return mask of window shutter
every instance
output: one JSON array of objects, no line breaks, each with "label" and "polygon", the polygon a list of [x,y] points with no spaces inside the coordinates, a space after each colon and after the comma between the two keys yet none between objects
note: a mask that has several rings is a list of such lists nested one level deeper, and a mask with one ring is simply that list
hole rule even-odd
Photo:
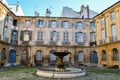
[{"label": "window shutter", "polygon": [[87,39],[87,33],[86,34],[85,32],[83,36],[85,42]]},{"label": "window shutter", "polygon": [[57,32],[57,42],[59,39],[59,32]]},{"label": "window shutter", "polygon": [[20,36],[20,40],[23,41],[24,35],[24,31],[21,31]]},{"label": "window shutter", "polygon": [[29,31],[29,40],[32,40],[32,31]]},{"label": "window shutter", "polygon": [[77,32],[75,32],[75,42],[77,42]]}]

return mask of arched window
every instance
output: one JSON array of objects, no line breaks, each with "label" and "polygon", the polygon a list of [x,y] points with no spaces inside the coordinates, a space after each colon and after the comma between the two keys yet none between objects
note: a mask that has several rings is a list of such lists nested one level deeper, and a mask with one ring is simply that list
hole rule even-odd
[{"label": "arched window", "polygon": [[63,57],[63,61],[69,61],[70,54],[67,55]]},{"label": "arched window", "polygon": [[52,53],[56,51],[50,51],[50,61],[55,61],[56,60],[56,56]]},{"label": "arched window", "polygon": [[107,59],[107,54],[105,50],[103,50],[102,53],[102,61],[106,61]]},{"label": "arched window", "polygon": [[84,62],[84,56],[83,51],[79,51],[78,54],[78,62]]},{"label": "arched window", "polygon": [[6,56],[5,55],[5,48],[3,48],[1,52],[1,60],[4,60]]},{"label": "arched window", "polygon": [[90,51],[90,63],[98,63],[98,59],[97,52],[96,51],[92,51],[91,53]]},{"label": "arched window", "polygon": [[37,52],[36,50],[36,59],[37,61],[42,60],[42,51],[38,50]]},{"label": "arched window", "polygon": [[113,59],[114,61],[118,61],[119,60],[119,56],[118,51],[115,47],[113,50]]},{"label": "arched window", "polygon": [[22,54],[21,60],[27,60],[28,54],[27,50],[24,50]]}]

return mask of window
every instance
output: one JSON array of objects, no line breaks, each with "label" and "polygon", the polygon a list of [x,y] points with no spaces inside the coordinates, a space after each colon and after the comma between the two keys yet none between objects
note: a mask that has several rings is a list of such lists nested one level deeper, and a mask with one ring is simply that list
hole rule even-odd
[{"label": "window", "polygon": [[68,40],[69,42],[69,33],[67,32],[63,32],[63,41],[67,42]]},{"label": "window", "polygon": [[69,25],[68,21],[63,21],[62,24],[63,29],[64,28],[68,28],[69,26]]},{"label": "window", "polygon": [[82,28],[82,23],[81,22],[77,22],[76,24],[76,28]]},{"label": "window", "polygon": [[118,61],[119,59],[118,50],[117,49],[113,49],[113,59],[114,61]]},{"label": "window", "polygon": [[43,39],[43,31],[38,31],[37,36],[37,41],[42,41]]},{"label": "window", "polygon": [[7,16],[6,14],[5,21],[6,22],[8,22],[9,18],[8,14]]},{"label": "window", "polygon": [[69,61],[70,54],[67,55],[63,57],[63,61]]},{"label": "window", "polygon": [[42,50],[41,52],[40,50],[36,52],[36,59],[37,61],[42,60]]},{"label": "window", "polygon": [[78,62],[84,62],[84,56],[83,51],[79,51],[78,54]]},{"label": "window", "polygon": [[111,12],[110,16],[112,21],[114,18],[115,20],[115,12]]},{"label": "window", "polygon": [[17,20],[13,20],[13,26],[17,26],[17,22],[19,22]]},{"label": "window", "polygon": [[4,60],[6,56],[5,57],[5,53],[6,51],[4,47],[1,52],[1,60]]},{"label": "window", "polygon": [[103,17],[101,20],[101,25],[105,24],[105,19]]},{"label": "window", "polygon": [[30,20],[26,20],[25,23],[25,27],[30,27]]},{"label": "window", "polygon": [[115,41],[116,41],[117,37],[117,33],[116,26],[115,24],[113,25],[112,26],[112,40]]},{"label": "window", "polygon": [[102,61],[106,61],[107,59],[107,54],[105,50],[103,50],[102,53]]},{"label": "window", "polygon": [[105,34],[105,29],[102,29],[102,43],[105,43],[106,39]]},{"label": "window", "polygon": [[95,42],[95,32],[91,32],[90,35],[90,40],[91,42]]},{"label": "window", "polygon": [[76,38],[75,37],[76,41],[77,42],[83,42],[83,33],[81,32],[76,32],[75,36]]},{"label": "window", "polygon": [[52,61],[56,60],[56,56],[52,53],[55,51],[50,51],[50,61]]},{"label": "window", "polygon": [[37,20],[36,23],[37,27],[43,27],[44,23],[44,21],[42,20]]},{"label": "window", "polygon": [[24,41],[29,41],[29,33],[30,32],[26,31],[24,33]]},{"label": "window", "polygon": [[21,57],[21,60],[27,60],[28,54],[26,50],[24,50]]},{"label": "window", "polygon": [[95,28],[95,22],[90,22],[90,28],[93,29]]},{"label": "window", "polygon": [[50,21],[49,23],[49,27],[54,28],[56,28],[56,21]]},{"label": "window", "polygon": [[59,38],[59,32],[55,31],[52,31],[50,34],[50,40],[53,41],[57,41]]},{"label": "window", "polygon": [[28,41],[32,39],[32,31],[21,31],[20,38],[21,41]]},{"label": "window", "polygon": [[7,27],[4,26],[3,31],[3,38],[5,39],[7,36]]}]

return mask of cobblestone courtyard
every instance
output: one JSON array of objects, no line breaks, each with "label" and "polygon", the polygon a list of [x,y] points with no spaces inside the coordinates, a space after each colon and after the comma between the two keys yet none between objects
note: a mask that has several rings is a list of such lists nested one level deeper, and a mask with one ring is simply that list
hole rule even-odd
[{"label": "cobblestone courtyard", "polygon": [[106,69],[92,68],[85,68],[85,69],[87,73],[87,75],[79,78],[67,79],[59,79],[45,78],[36,76],[35,73],[37,69],[36,67],[25,67],[21,68],[0,68],[0,80],[120,80],[120,70],[110,69]]}]

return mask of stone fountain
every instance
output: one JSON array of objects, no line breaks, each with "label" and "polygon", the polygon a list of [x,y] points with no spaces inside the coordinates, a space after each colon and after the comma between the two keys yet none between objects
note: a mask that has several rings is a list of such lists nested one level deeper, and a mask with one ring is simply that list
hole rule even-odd
[{"label": "stone fountain", "polygon": [[57,58],[57,67],[55,68],[39,68],[36,73],[38,76],[46,77],[53,78],[71,78],[80,77],[86,75],[85,71],[81,69],[77,68],[65,68],[63,61],[63,57],[71,53],[69,52],[56,52],[52,53],[56,56],[57,56],[58,60]]}]

